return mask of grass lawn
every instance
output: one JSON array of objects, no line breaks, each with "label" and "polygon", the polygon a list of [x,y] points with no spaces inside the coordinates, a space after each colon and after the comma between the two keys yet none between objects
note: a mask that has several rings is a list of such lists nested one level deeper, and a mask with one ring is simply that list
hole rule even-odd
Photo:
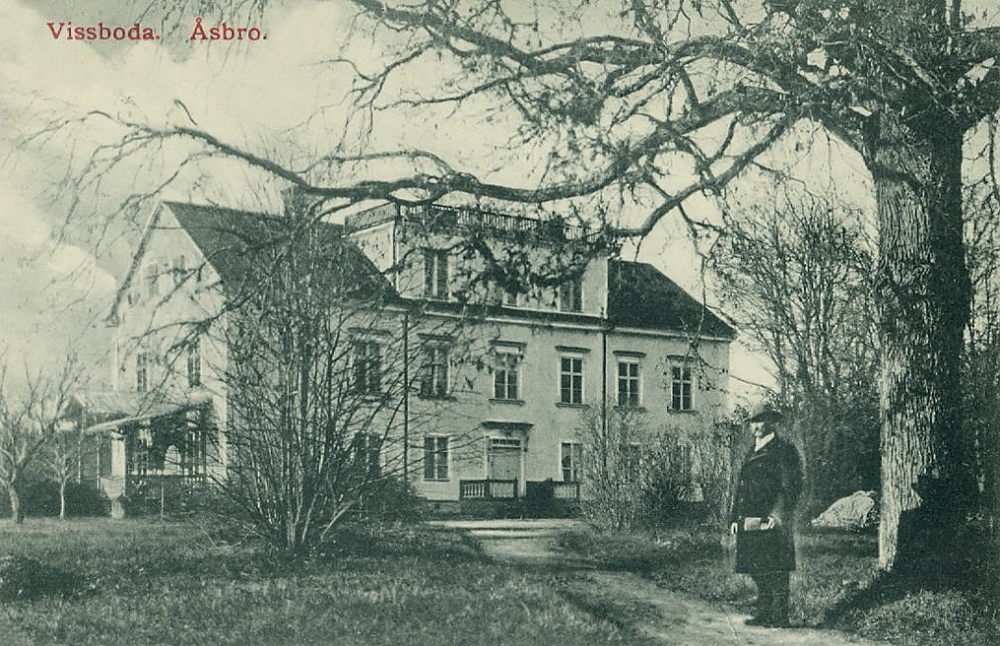
[{"label": "grass lawn", "polygon": [[0,605],[3,644],[134,644],[291,645],[446,644],[477,645],[644,643],[628,627],[628,622],[615,620],[616,608],[600,600],[576,598],[569,575],[542,571],[529,571],[487,561],[458,533],[420,526],[398,527],[376,533],[346,533],[327,552],[299,562],[288,562],[260,545],[221,543],[196,524],[95,519],[66,521],[30,519],[21,527],[0,522],[0,555],[27,556],[82,576],[84,592],[68,597],[10,601]]},{"label": "grass lawn", "polygon": [[[966,592],[922,590],[889,595],[867,606],[833,618],[834,610],[852,599],[871,582],[876,572],[877,538],[873,535],[834,531],[808,531],[797,537],[798,571],[792,576],[793,623],[810,626],[832,625],[868,638],[888,641],[906,646],[1000,646],[1000,600],[987,600]],[[607,534],[589,530],[565,534],[561,539],[562,547],[574,553],[588,555],[604,567],[639,573],[672,590],[684,591],[700,598],[730,606],[749,613],[754,599],[754,588],[750,578],[732,573],[732,553],[723,548],[720,532],[705,528],[688,528],[646,533]]]}]

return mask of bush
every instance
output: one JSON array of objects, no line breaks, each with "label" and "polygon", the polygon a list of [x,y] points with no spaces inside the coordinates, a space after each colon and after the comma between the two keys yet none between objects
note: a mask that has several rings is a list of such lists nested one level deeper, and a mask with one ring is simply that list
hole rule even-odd
[{"label": "bush", "polygon": [[580,508],[585,518],[593,525],[609,530],[654,529],[696,520],[722,525],[727,515],[733,487],[732,479],[733,465],[741,455],[739,427],[734,424],[703,421],[685,425],[653,426],[653,418],[642,408],[620,407],[608,402],[609,418],[605,421],[596,409],[584,415],[578,434],[584,449],[582,455],[583,471],[586,475]]},{"label": "bush", "polygon": [[386,522],[406,522],[422,520],[425,512],[425,503],[416,493],[411,484],[399,478],[390,477],[372,487],[360,502],[356,509],[355,517]]}]

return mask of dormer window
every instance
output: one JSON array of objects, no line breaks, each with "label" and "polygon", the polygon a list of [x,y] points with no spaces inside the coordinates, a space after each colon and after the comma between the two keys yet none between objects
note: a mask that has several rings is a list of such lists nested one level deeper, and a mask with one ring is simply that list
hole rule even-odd
[{"label": "dormer window", "polygon": [[444,299],[448,297],[448,281],[449,277],[448,254],[446,250],[430,249],[424,249],[423,255],[424,269],[424,296],[432,298]]},{"label": "dormer window", "polygon": [[559,286],[559,307],[560,311],[569,312],[580,312],[583,310],[582,295],[582,282],[581,278],[577,277],[568,280]]}]

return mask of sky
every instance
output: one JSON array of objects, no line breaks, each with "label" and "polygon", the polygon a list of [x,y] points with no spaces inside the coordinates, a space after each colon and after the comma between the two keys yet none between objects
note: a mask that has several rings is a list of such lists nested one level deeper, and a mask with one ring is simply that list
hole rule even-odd
[{"label": "sky", "polygon": [[[368,44],[362,39],[346,40],[350,19],[342,3],[301,0],[274,8],[265,21],[226,17],[233,24],[258,24],[268,39],[236,45],[188,41],[194,23],[191,17],[143,15],[144,4],[130,1],[0,0],[0,90],[0,117],[6,125],[0,135],[0,342],[14,371],[49,369],[74,349],[92,366],[98,385],[110,371],[105,354],[111,343],[104,323],[117,283],[123,276],[146,213],[105,226],[107,213],[137,185],[152,185],[191,148],[165,145],[157,161],[126,166],[125,172],[107,173],[78,206],[79,217],[65,223],[71,199],[64,189],[67,178],[79,173],[95,144],[117,133],[104,119],[92,118],[88,126],[43,137],[36,136],[49,118],[95,110],[160,126],[190,124],[264,155],[274,154],[293,167],[331,149],[349,122],[342,99],[350,85],[349,68],[320,63],[342,53],[364,62]],[[382,148],[423,147],[442,154],[457,167],[475,169],[501,181],[536,175],[545,164],[507,146],[508,126],[502,113],[487,117],[474,106],[457,116],[446,109],[426,111],[375,130],[368,143]],[[815,187],[843,192],[864,209],[871,209],[870,187],[859,157],[833,142],[805,131],[778,147],[765,161],[779,160]],[[187,168],[160,198],[215,202],[238,207],[277,209],[277,186],[233,164],[216,163]],[[626,245],[624,256],[652,263],[698,297],[705,286],[694,244],[679,222],[667,221],[638,245]],[[46,22],[96,25],[98,21],[128,26],[137,21],[154,29],[160,40],[135,43],[54,39]],[[732,372],[738,381],[770,383],[763,361],[741,345],[734,349]],[[736,203],[752,204],[766,199],[749,179],[735,188]],[[406,82],[433,84],[434,68],[416,66]],[[717,207],[706,199],[694,202],[694,209],[710,217]],[[204,25],[215,24],[216,17],[205,17]]]}]

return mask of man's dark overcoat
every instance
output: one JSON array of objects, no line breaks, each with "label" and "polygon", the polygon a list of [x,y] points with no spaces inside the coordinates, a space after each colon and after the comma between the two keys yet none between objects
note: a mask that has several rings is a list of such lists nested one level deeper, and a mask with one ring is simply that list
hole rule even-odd
[{"label": "man's dark overcoat", "polygon": [[747,532],[737,531],[735,572],[753,575],[795,570],[795,550],[793,538],[794,512],[802,487],[802,469],[798,452],[794,445],[776,435],[772,440],[759,449],[748,454],[741,469],[730,521],[740,523],[744,517],[779,518],[779,526],[768,530]]}]

